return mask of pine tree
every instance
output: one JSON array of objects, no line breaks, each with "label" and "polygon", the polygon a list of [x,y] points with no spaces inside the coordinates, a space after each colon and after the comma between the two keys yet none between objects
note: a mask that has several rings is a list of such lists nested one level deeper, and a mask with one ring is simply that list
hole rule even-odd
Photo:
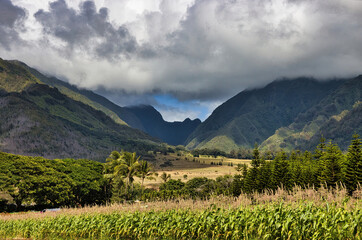
[{"label": "pine tree", "polygon": [[326,144],[325,143],[326,139],[322,136],[320,140],[320,142],[317,147],[314,154],[314,158],[318,161],[322,157],[324,152],[325,152],[326,148]]},{"label": "pine tree", "polygon": [[259,175],[260,159],[260,155],[257,142],[255,143],[253,151],[253,158],[251,164],[252,168],[248,171],[246,178],[244,180],[244,188],[246,192],[250,193],[254,191],[260,191]]},{"label": "pine tree", "polygon": [[272,177],[274,186],[275,188],[283,186],[283,187],[288,189],[291,185],[291,174],[289,170],[289,164],[287,160],[287,156],[285,152],[283,151],[279,153],[278,153],[274,160],[274,164],[273,173]]},{"label": "pine tree", "polygon": [[330,142],[327,146],[326,149],[325,153],[321,156],[321,170],[322,168],[321,174],[319,179],[322,184],[326,184],[329,187],[333,187],[342,180],[342,168],[341,161],[343,156],[341,151],[338,146]]},{"label": "pine tree", "polygon": [[298,157],[297,156],[297,155],[294,150],[291,152],[291,154],[289,158],[290,161],[296,161]]},{"label": "pine tree", "polygon": [[303,161],[311,161],[312,159],[312,153],[308,151],[305,151],[303,155]]},{"label": "pine tree", "polygon": [[258,145],[259,144],[255,143],[253,151],[253,158],[251,164],[252,167],[254,168],[258,168],[260,165],[260,155],[258,147]]},{"label": "pine tree", "polygon": [[259,191],[262,191],[266,189],[271,189],[272,187],[271,182],[272,170],[272,166],[271,162],[267,162],[264,160],[262,160],[258,175]]},{"label": "pine tree", "polygon": [[347,166],[345,176],[345,183],[349,194],[352,195],[353,191],[355,191],[358,185],[358,184],[362,184],[362,143],[357,134],[353,134],[353,139],[350,146],[349,147],[347,155]]},{"label": "pine tree", "polygon": [[249,169],[246,176],[244,180],[244,188],[245,192],[250,193],[251,193],[258,190],[259,183],[257,182],[258,170],[258,169],[254,167],[250,169]]},{"label": "pine tree", "polygon": [[316,166],[317,166],[317,176],[316,176],[319,181],[317,183],[316,187],[319,187],[320,185],[321,174],[323,170],[324,167],[323,158],[322,158],[325,153],[326,149],[325,139],[326,140],[322,135],[320,142],[315,150],[313,157],[314,157]]},{"label": "pine tree", "polygon": [[233,178],[233,180],[231,184],[230,190],[233,196],[236,197],[240,195],[241,193],[242,184],[241,175],[235,175]]}]

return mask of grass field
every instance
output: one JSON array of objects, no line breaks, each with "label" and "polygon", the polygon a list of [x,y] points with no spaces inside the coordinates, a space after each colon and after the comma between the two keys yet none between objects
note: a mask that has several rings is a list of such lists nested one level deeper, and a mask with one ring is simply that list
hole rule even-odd
[{"label": "grass field", "polygon": [[26,238],[31,239],[361,239],[362,230],[361,191],[356,198],[347,198],[345,189],[338,189],[332,192],[325,189],[316,190],[312,189],[303,190],[296,187],[293,192],[288,193],[280,188],[276,193],[255,194],[251,197],[243,194],[238,198],[219,197],[204,201],[181,200],[177,201],[127,204],[121,204],[106,206],[99,206],[71,209],[63,209],[59,212],[39,213],[24,213],[0,215],[0,239]]},{"label": "grass field", "polygon": [[[232,175],[237,173],[235,168],[237,164],[250,164],[251,160],[244,159],[240,159],[222,158],[220,157],[216,158],[204,156],[199,157],[185,156],[177,156],[177,154],[169,154],[167,155],[157,154],[156,159],[157,164],[153,167],[155,171],[159,176],[154,178],[156,180],[144,180],[145,187],[152,188],[156,188],[164,181],[159,177],[163,172],[170,174],[172,179],[186,181],[196,177],[206,177],[211,179],[215,179],[220,176],[228,174]],[[224,165],[211,165],[211,162],[218,163],[220,162]],[[166,162],[169,162],[170,166],[160,166]],[[187,178],[183,177],[187,174]],[[230,166],[231,162],[233,166]]]}]

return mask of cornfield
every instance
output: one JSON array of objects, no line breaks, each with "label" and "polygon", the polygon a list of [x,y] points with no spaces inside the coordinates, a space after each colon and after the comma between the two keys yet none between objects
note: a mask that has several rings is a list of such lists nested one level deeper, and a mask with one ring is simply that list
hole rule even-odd
[{"label": "cornfield", "polygon": [[274,239],[361,239],[362,221],[362,213],[360,208],[345,208],[332,203],[321,206],[310,203],[300,203],[298,206],[284,203],[279,203],[235,208],[219,208],[215,205],[203,210],[181,209],[171,209],[167,211],[158,210],[129,212],[95,213],[76,215],[61,215],[36,219],[0,220],[0,237],[7,238],[56,239]]}]

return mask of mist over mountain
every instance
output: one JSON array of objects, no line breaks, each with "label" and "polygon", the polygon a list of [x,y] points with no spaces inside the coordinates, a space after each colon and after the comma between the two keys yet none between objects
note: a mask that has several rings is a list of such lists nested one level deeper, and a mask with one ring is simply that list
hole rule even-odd
[{"label": "mist over mountain", "polygon": [[[26,150],[28,144],[22,137],[15,134],[7,137],[3,136],[2,150],[15,153],[38,154],[48,157],[62,156],[87,157],[97,157],[106,153],[107,149],[113,148],[138,149],[137,145],[143,145],[137,142],[133,147],[127,147],[128,141],[149,140],[157,143],[161,141],[175,145],[183,144],[190,133],[202,122],[198,119],[193,121],[187,119],[182,122],[168,122],[164,120],[159,112],[151,106],[121,107],[115,104],[104,97],[88,90],[78,88],[54,77],[47,76],[19,61],[7,61],[0,59],[0,89],[3,97],[2,116],[10,124],[18,121],[7,115],[12,111],[6,111],[13,108],[14,113],[24,108],[31,109],[41,107],[36,111],[29,112],[24,118],[31,122],[35,115],[39,114],[45,116],[38,125],[42,130],[36,130],[54,138],[48,143],[52,146],[58,145],[57,150],[51,150],[44,146],[40,149],[45,143],[39,140],[40,136],[36,135],[28,129],[31,136],[28,140],[38,142],[34,147]],[[80,131],[89,141],[83,144],[87,150],[99,145],[94,151],[85,150],[81,146],[76,149],[68,148],[60,142],[66,142],[67,138],[75,139],[67,135],[61,137],[54,133],[54,129],[62,129],[66,126],[62,122],[63,120],[80,125],[86,128]],[[119,131],[112,137],[124,136],[114,142],[105,144],[100,144],[86,131],[93,130],[101,126],[96,132],[91,134],[109,134],[114,131]],[[108,118],[95,119],[93,123],[84,123],[91,118],[89,114],[93,115],[106,114],[115,124],[109,122]],[[58,102],[51,98],[60,95],[68,101]],[[4,134],[7,128],[4,121],[1,127]],[[29,92],[38,98],[29,98]],[[62,119],[52,120],[53,115]],[[9,102],[17,102],[12,108]],[[76,105],[80,105],[79,109],[71,107]],[[142,133],[141,131],[153,136],[153,138]],[[87,107],[87,111],[79,110]],[[74,147],[78,145],[74,143],[70,145]],[[58,126],[51,129],[51,125]],[[23,134],[23,130],[16,133]],[[97,148],[103,149],[100,153]],[[73,128],[72,132],[78,132]],[[82,136],[76,136],[80,140]],[[24,105],[19,103],[25,101]]]},{"label": "mist over mountain", "polygon": [[[0,124],[0,150],[17,154],[38,155],[51,158],[62,158],[66,157],[81,158],[90,158],[104,161],[112,150],[146,151],[156,149],[160,147],[161,142],[141,131],[131,128],[122,120],[109,110],[103,112],[104,108],[84,96],[73,90],[58,80],[39,75],[35,76],[23,64],[16,61],[5,61],[0,58],[0,111],[1,115]],[[60,90],[52,86],[60,86]]]}]

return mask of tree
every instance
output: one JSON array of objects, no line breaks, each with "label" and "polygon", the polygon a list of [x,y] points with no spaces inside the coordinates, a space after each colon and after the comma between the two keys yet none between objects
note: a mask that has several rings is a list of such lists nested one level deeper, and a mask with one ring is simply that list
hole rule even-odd
[{"label": "tree", "polygon": [[[126,198],[128,197],[129,189],[133,190],[133,186],[134,178],[138,172],[139,168],[139,161],[140,157],[137,157],[135,152],[133,153],[123,151],[120,153],[116,151],[113,151],[107,160],[106,167],[106,177],[112,179],[112,187],[120,193],[120,190],[124,185]],[[125,180],[125,182],[122,181]]]},{"label": "tree", "polygon": [[176,190],[180,190],[185,186],[185,182],[184,184],[180,179],[176,180],[170,179],[170,180],[166,182],[161,184],[159,188],[159,190],[170,190],[174,191]]},{"label": "tree", "polygon": [[0,160],[1,164],[0,168],[5,167],[7,171],[6,174],[7,178],[0,177],[0,179],[6,180],[6,187],[5,191],[11,195],[15,202],[19,210],[24,203],[36,203],[37,205],[41,205],[49,207],[55,207],[67,205],[72,205],[74,198],[73,190],[75,185],[73,179],[65,173],[57,171],[54,167],[55,162],[41,158],[37,158],[18,156],[8,154],[5,159]]},{"label": "tree", "polygon": [[247,165],[245,164],[241,164],[239,162],[235,168],[236,171],[240,173],[243,171],[244,165]]},{"label": "tree", "polygon": [[29,176],[28,180],[27,191],[37,205],[56,207],[67,205],[73,205],[74,201],[73,187],[75,186],[74,181],[67,175],[63,173],[58,172],[52,169],[42,169],[41,171],[33,175]]},{"label": "tree", "polygon": [[163,172],[160,177],[165,183],[170,179],[171,179],[171,174],[167,174],[166,172]]},{"label": "tree", "polygon": [[258,180],[258,169],[254,167],[252,167],[252,168],[248,170],[247,174],[243,182],[244,186],[244,191],[248,193],[252,193],[254,191],[258,190],[259,183]]},{"label": "tree", "polygon": [[258,145],[259,144],[255,143],[253,151],[253,158],[251,164],[252,167],[254,168],[258,168],[260,165],[260,155]]},{"label": "tree", "polygon": [[291,174],[289,170],[289,164],[287,160],[287,156],[285,152],[281,151],[282,152],[278,153],[273,162],[274,164],[273,173],[272,177],[274,185],[275,188],[283,186],[284,187],[288,189],[290,187],[291,183]]},{"label": "tree", "polygon": [[[121,164],[121,154],[114,150],[106,160],[106,162],[104,166],[104,177],[108,182],[111,185],[112,189],[111,187],[112,198],[116,198],[118,201],[120,197],[121,198],[122,193],[122,189],[124,186],[123,176],[120,174],[116,174],[115,172],[115,168],[119,165]],[[105,190],[106,193],[110,191]]]},{"label": "tree", "polygon": [[126,193],[128,192],[129,188],[133,189],[134,176],[138,173],[139,167],[139,161],[140,157],[137,158],[136,154],[134,151],[133,153],[127,152],[122,152],[120,164],[119,165],[115,167],[115,170],[116,174],[121,174],[125,177],[126,181]]},{"label": "tree", "polygon": [[358,185],[358,184],[362,184],[362,143],[357,134],[353,134],[353,139],[350,146],[349,147],[347,155],[347,165],[345,177],[345,182],[349,195],[352,195],[353,191],[355,191]]},{"label": "tree", "polygon": [[234,175],[232,183],[230,189],[231,194],[235,197],[238,197],[241,193],[242,184],[241,175]]},{"label": "tree", "polygon": [[257,190],[257,191],[261,191],[260,181],[258,180],[260,180],[258,176],[260,174],[259,171],[260,166],[261,162],[260,155],[257,142],[255,143],[253,151],[253,160],[252,158],[251,164],[252,168],[248,171],[245,179],[244,180],[244,190],[249,193],[250,193]]},{"label": "tree", "polygon": [[145,178],[150,179],[155,179],[151,176],[153,175],[151,163],[150,165],[149,162],[145,161],[140,161],[139,164],[140,164],[139,166],[138,175],[141,179],[141,186],[143,187],[144,180]]},{"label": "tree", "polygon": [[272,169],[272,164],[269,160],[268,162],[264,160],[261,163],[261,168],[260,166],[258,177],[259,189],[260,193],[262,190],[269,189],[273,186],[271,185]]},{"label": "tree", "polygon": [[342,170],[341,161],[343,156],[341,151],[338,146],[331,142],[327,145],[326,150],[322,156],[321,155],[322,171],[320,177],[320,182],[327,185],[327,187],[333,187],[342,180]]},{"label": "tree", "polygon": [[322,157],[324,152],[325,152],[326,148],[326,144],[325,143],[326,139],[322,136],[320,140],[320,142],[315,150],[314,157],[317,161]]},{"label": "tree", "polygon": [[[74,181],[75,185],[73,189],[77,204],[85,205],[100,204],[104,203],[110,198],[110,194],[107,194],[106,190],[109,186],[103,174],[104,168],[103,164],[99,162],[94,161],[85,159],[65,159],[63,160],[48,160],[51,161],[58,161],[58,164],[53,164],[56,170],[66,173],[70,178]],[[59,165],[61,167],[56,167]]]},{"label": "tree", "polygon": [[209,179],[205,177],[197,177],[190,180],[186,183],[184,189],[183,187],[184,194],[193,198],[197,198],[198,197],[202,199],[205,199],[209,197],[211,193],[215,190],[215,180]]}]

